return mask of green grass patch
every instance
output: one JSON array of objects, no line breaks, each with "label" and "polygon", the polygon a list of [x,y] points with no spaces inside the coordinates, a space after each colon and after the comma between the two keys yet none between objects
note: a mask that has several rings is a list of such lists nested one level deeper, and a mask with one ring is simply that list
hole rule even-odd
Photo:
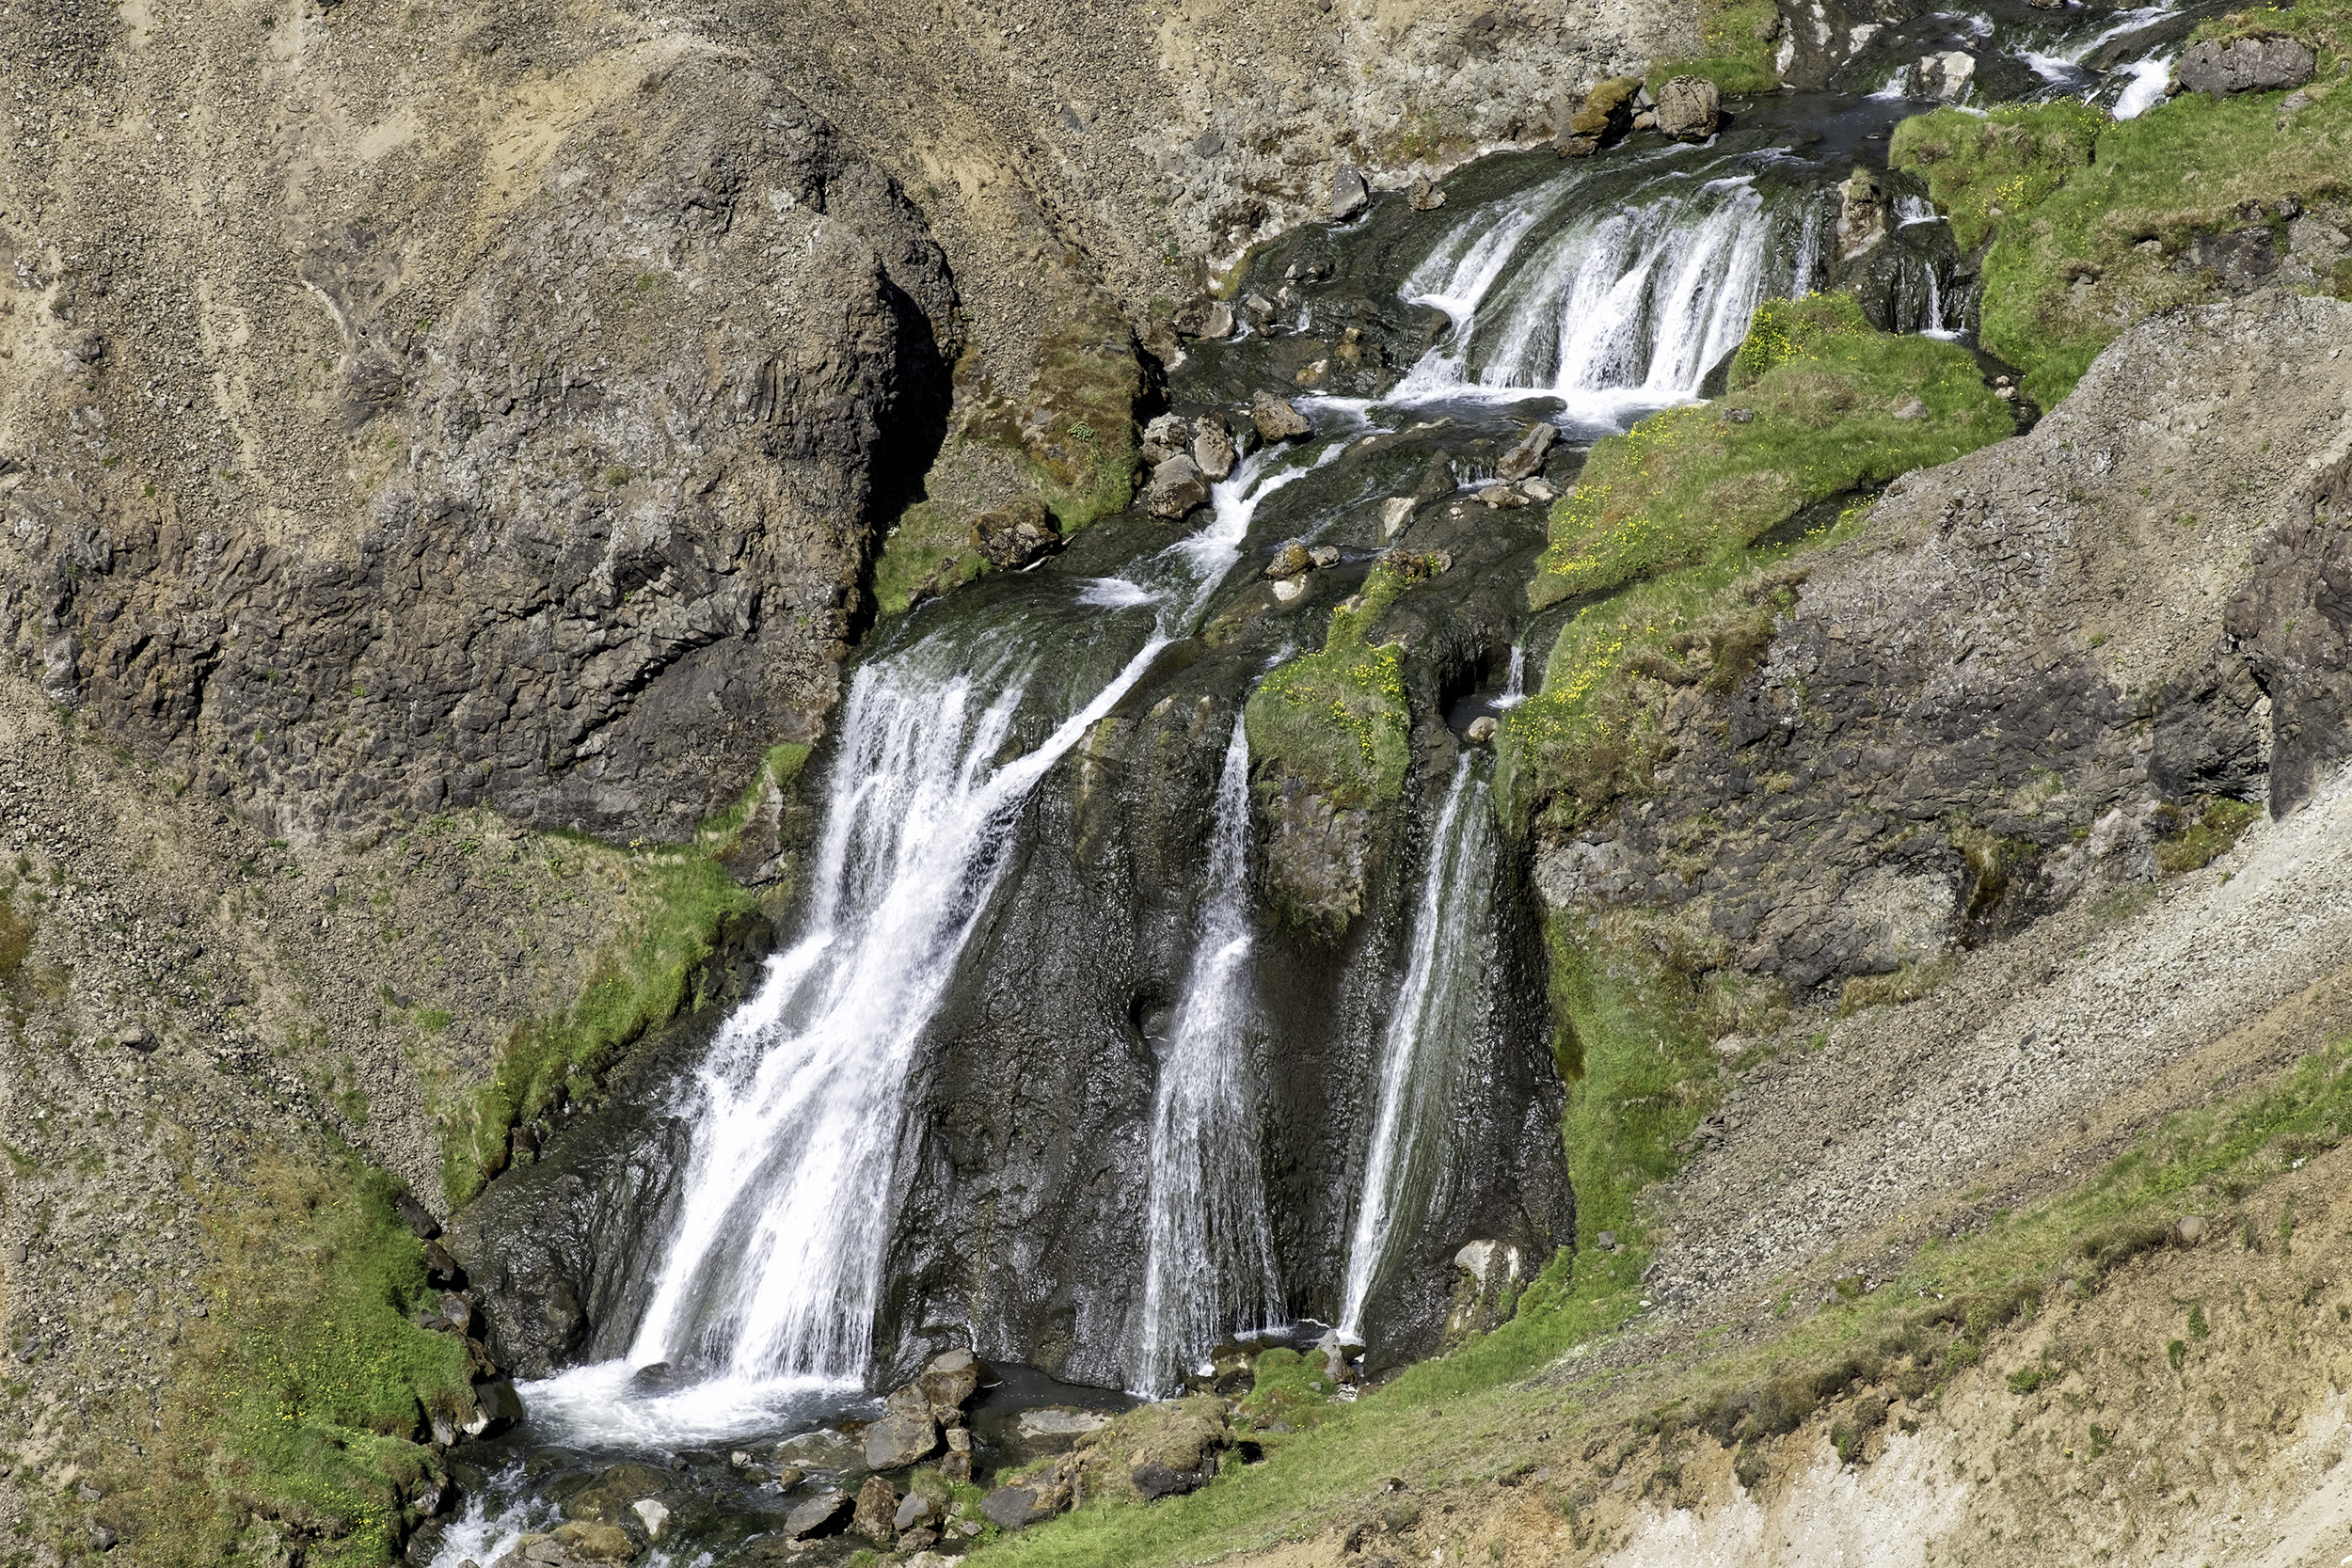
[{"label": "green grass patch", "polygon": [[696,843],[717,859],[730,853],[736,847],[745,824],[769,790],[787,791],[792,789],[813,749],[804,743],[781,743],[767,750],[752,778],[735,802],[724,811],[698,825]]},{"label": "green grass patch", "polygon": [[1611,589],[1751,545],[1810,504],[1955,457],[2013,432],[2014,420],[1962,348],[1935,340],[1874,332],[1851,295],[1819,295],[1764,302],[1735,360],[1727,401],[1753,411],[1750,422],[1732,422],[1725,405],[1695,405],[1663,412],[1596,445],[1574,490],[1553,504],[1549,544],[1529,594],[1533,609]]},{"label": "green grass patch", "polygon": [[2177,832],[2159,840],[2154,851],[2157,864],[2165,874],[2176,876],[2202,868],[2228,851],[2248,828],[2262,816],[2262,807],[2225,797],[2211,797],[2192,816],[2166,807],[2179,826]]},{"label": "green grass patch", "polygon": [[[2198,235],[2281,222],[2280,202],[2339,196],[2348,189],[2342,149],[2352,131],[2352,94],[2333,78],[2339,34],[2352,7],[2298,7],[2295,30],[2318,48],[2321,70],[2308,106],[2280,121],[2280,92],[2251,93],[2217,100],[2188,93],[2127,122],[2110,122],[2074,103],[1995,111],[1988,119],[1944,109],[1903,122],[1891,143],[1893,162],[1924,177],[1964,246],[1996,235],[1985,260],[1981,334],[1985,348],[2021,369],[2026,395],[2046,408],[2069,392],[2099,351],[2129,325],[2163,309],[2221,297],[2211,277],[2177,266],[2184,247]],[[2221,19],[2221,31],[2257,26],[2257,12]]]},{"label": "green grass patch", "polygon": [[1262,1429],[1279,1421],[1295,1430],[1306,1430],[1319,1423],[1333,1408],[1332,1396],[1335,1391],[1323,1358],[1282,1346],[1260,1353],[1256,1360],[1252,1390],[1240,1402],[1240,1414],[1253,1426]]},{"label": "green grass patch", "polygon": [[873,590],[878,607],[886,613],[904,613],[918,597],[941,594],[966,583],[990,570],[985,557],[971,543],[969,523],[962,515],[937,501],[926,499],[909,506],[885,538],[874,568]]},{"label": "green grass patch", "polygon": [[1341,805],[1357,806],[1395,800],[1401,794],[1408,754],[1408,715],[1402,675],[1402,650],[1393,644],[1370,644],[1371,628],[1413,580],[1408,567],[1384,561],[1368,574],[1362,592],[1331,613],[1324,648],[1277,667],[1252,692],[1245,708],[1248,736],[1252,755],[1297,778]]},{"label": "green grass patch", "polygon": [[1983,116],[1947,107],[1904,120],[1897,126],[1890,146],[1890,162],[1925,179],[1936,207],[1948,216],[1958,245],[1971,251],[1993,236],[2004,218],[2042,202],[2075,172],[2091,165],[2100,135],[2111,123],[2101,110],[2067,99],[2048,103],[2001,106]]},{"label": "green grass patch", "polygon": [[1693,57],[1663,60],[1653,68],[1647,79],[1648,89],[1655,98],[1665,83],[1677,76],[1695,75],[1713,81],[1724,94],[1751,94],[1773,90],[1779,86],[1771,30],[1780,14],[1772,0],[1703,0],[1699,10],[1704,52]]},{"label": "green grass patch", "polygon": [[672,851],[631,856],[628,863],[633,884],[622,926],[596,955],[580,994],[562,1015],[515,1025],[491,1078],[443,1118],[443,1182],[451,1205],[463,1204],[506,1164],[509,1132],[593,1084],[626,1047],[677,1015],[691,1001],[691,986],[715,947],[724,921],[753,907],[751,895],[709,858]]},{"label": "green grass patch", "polygon": [[393,1211],[394,1182],[343,1146],[324,1144],[301,1157],[278,1152],[256,1161],[244,1180],[222,1187],[237,1200],[207,1216],[213,1262],[200,1283],[209,1317],[190,1323],[161,1408],[159,1451],[103,1484],[128,1544],[147,1564],[230,1561],[240,1537],[258,1520],[281,1539],[302,1539],[304,1560],[320,1568],[366,1568],[392,1561],[420,1494],[439,1471],[424,1439],[432,1414],[462,1418],[473,1409],[463,1344],[415,1325],[408,1316],[430,1301],[421,1245]]}]

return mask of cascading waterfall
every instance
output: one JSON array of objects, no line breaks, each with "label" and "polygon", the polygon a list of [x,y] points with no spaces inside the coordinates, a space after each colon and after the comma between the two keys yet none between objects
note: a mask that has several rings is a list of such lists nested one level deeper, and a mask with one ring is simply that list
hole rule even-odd
[{"label": "cascading waterfall", "polygon": [[1811,200],[1769,196],[1740,154],[1694,170],[1670,151],[1645,161],[1637,185],[1616,198],[1569,210],[1575,197],[1592,194],[1582,178],[1492,204],[1473,214],[1409,276],[1400,293],[1407,302],[1443,309],[1455,326],[1404,379],[1391,400],[1406,403],[1464,396],[1549,396],[1602,418],[1694,397],[1708,371],[1737,346],[1764,291],[1804,292],[1815,268],[1822,215]]},{"label": "cascading waterfall", "polygon": [[[771,960],[760,989],[725,1024],[689,1093],[693,1148],[648,1304],[625,1358],[534,1386],[537,1407],[580,1435],[706,1433],[758,1425],[771,1397],[799,1386],[857,1383],[867,1364],[894,1208],[894,1180],[906,1156],[908,1086],[923,1035],[1005,869],[1012,826],[1034,786],[1138,680],[1171,640],[1188,629],[1234,562],[1258,503],[1345,450],[1342,438],[1307,460],[1290,448],[1258,451],[1215,490],[1209,525],[1137,564],[1133,577],[1085,580],[1066,610],[1043,591],[965,633],[954,623],[859,668],[843,713],[824,828],[809,867],[810,899],[798,939]],[[1155,627],[1113,678],[1016,760],[1005,761],[1024,703],[1035,704],[1055,659],[1112,611],[1152,608]],[[634,1371],[665,1363],[702,1381],[628,1414],[612,1409]],[[1181,1288],[1188,1264],[1174,1260],[1168,1278]]]},{"label": "cascading waterfall", "polygon": [[1132,1391],[1149,1397],[1167,1392],[1182,1370],[1225,1336],[1279,1323],[1283,1309],[1260,1175],[1249,1036],[1251,1028],[1248,903],[1249,756],[1244,726],[1237,718],[1222,768],[1196,949],[1160,1058],[1152,1117],[1145,1272],[1128,1377]]},{"label": "cascading waterfall", "polygon": [[1416,1233],[1447,1198],[1446,1128],[1465,1080],[1475,1068],[1490,1025],[1499,947],[1495,895],[1497,852],[1488,787],[1471,755],[1460,757],[1432,835],[1428,870],[1408,935],[1410,960],[1378,1050],[1379,1094],[1348,1251],[1340,1333],[1360,1340],[1367,1304],[1387,1273],[1397,1237]]}]

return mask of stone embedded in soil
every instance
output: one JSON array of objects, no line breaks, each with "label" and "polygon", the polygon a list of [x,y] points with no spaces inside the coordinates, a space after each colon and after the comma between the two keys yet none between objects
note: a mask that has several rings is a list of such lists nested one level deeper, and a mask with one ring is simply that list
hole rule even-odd
[{"label": "stone embedded in soil", "polygon": [[2312,80],[2315,70],[2315,55],[2309,47],[2292,38],[2245,39],[2227,43],[2210,40],[2192,44],[2183,55],[2173,73],[2184,88],[2217,97],[2242,92],[2298,87]]},{"label": "stone embedded in soil", "polygon": [[1160,1497],[1188,1493],[1207,1484],[1216,1476],[1214,1467],[1198,1470],[1177,1470],[1159,1461],[1153,1460],[1133,1467],[1129,1476],[1138,1493],[1147,1502]]},{"label": "stone embedded in soil", "polygon": [[889,1481],[879,1474],[866,1479],[857,1495],[852,1526],[854,1531],[886,1547],[895,1541],[898,1531],[897,1517],[900,1505],[899,1496]]},{"label": "stone embedded in soil", "polygon": [[1046,1495],[1020,1484],[1009,1484],[992,1491],[979,1505],[984,1515],[1002,1529],[1016,1530],[1052,1516],[1055,1512]]}]

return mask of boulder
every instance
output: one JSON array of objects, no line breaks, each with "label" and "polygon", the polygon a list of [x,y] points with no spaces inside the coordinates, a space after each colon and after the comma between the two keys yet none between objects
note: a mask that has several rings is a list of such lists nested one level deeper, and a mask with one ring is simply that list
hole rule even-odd
[{"label": "boulder", "polygon": [[1188,303],[1178,310],[1173,321],[1174,328],[1183,336],[1197,339],[1219,341],[1232,337],[1236,327],[1235,316],[1231,307],[1222,302],[1203,297]]},{"label": "boulder", "polygon": [[1892,411],[1892,418],[1903,421],[1918,421],[1926,419],[1930,411],[1924,402],[1915,397],[1902,403]]},{"label": "boulder", "polygon": [[894,1512],[893,1524],[900,1532],[931,1526],[940,1517],[940,1508],[937,1499],[915,1491],[901,1499]]},{"label": "boulder", "polygon": [[1308,578],[1300,577],[1278,580],[1270,584],[1274,597],[1278,604],[1292,604],[1304,597],[1309,591],[1310,585]]},{"label": "boulder", "polygon": [[1201,416],[1196,422],[1190,451],[1194,463],[1204,477],[1213,482],[1220,482],[1230,476],[1237,460],[1237,454],[1223,414],[1213,411]]},{"label": "boulder", "polygon": [[1046,1493],[1018,1483],[999,1487],[988,1494],[980,1505],[982,1513],[1003,1530],[1016,1530],[1052,1516],[1055,1511]]},{"label": "boulder", "polygon": [[2242,92],[2298,87],[2312,80],[2315,70],[2314,51],[2293,38],[2241,39],[2226,44],[2215,40],[2193,43],[2181,57],[2174,73],[2184,88],[2217,97]]},{"label": "boulder", "polygon": [[930,1455],[940,1445],[939,1428],[927,1410],[923,1414],[889,1413],[865,1429],[863,1451],[866,1466],[876,1471],[904,1468]]},{"label": "boulder", "polygon": [[797,1505],[786,1517],[784,1534],[790,1540],[804,1540],[838,1532],[853,1514],[856,1501],[848,1493],[830,1491]]},{"label": "boulder", "polygon": [[1529,504],[1529,499],[1516,485],[1495,484],[1485,487],[1477,493],[1477,499],[1490,507],[1505,510],[1521,508]]},{"label": "boulder", "polygon": [[993,567],[1013,570],[1030,564],[1051,551],[1059,543],[1057,522],[1040,499],[1026,495],[995,509],[977,514],[969,519],[970,542]]},{"label": "boulder", "polygon": [[155,1050],[158,1042],[152,1031],[142,1025],[134,1025],[119,1031],[115,1037],[115,1042],[119,1047],[141,1053],[149,1053]]},{"label": "boulder", "polygon": [[1959,103],[1966,96],[1976,69],[1974,57],[1961,50],[1921,56],[1913,73],[1912,92],[1915,96],[1932,98],[1947,103]]},{"label": "boulder", "polygon": [[1191,427],[1179,416],[1171,413],[1157,416],[1143,428],[1139,452],[1145,463],[1154,467],[1173,456],[1187,451],[1191,438]]},{"label": "boulder", "polygon": [[916,1380],[934,1413],[961,1409],[977,1390],[983,1370],[982,1364],[970,1351],[958,1349],[945,1352],[931,1359]]},{"label": "boulder", "polygon": [[1410,523],[1415,510],[1415,502],[1409,496],[1386,499],[1382,503],[1381,537],[1384,544],[1393,539]]},{"label": "boulder", "polygon": [[1605,80],[1593,87],[1553,145],[1562,155],[1585,155],[1621,135],[1631,127],[1642,85],[1636,78],[1620,77]]},{"label": "boulder", "polygon": [[1311,569],[1313,565],[1311,553],[1306,546],[1294,542],[1280,547],[1263,570],[1263,575],[1270,578],[1280,580],[1295,578]]},{"label": "boulder", "polygon": [[853,1513],[852,1530],[885,1547],[895,1543],[898,1528],[896,1519],[901,1504],[898,1490],[883,1476],[876,1475],[867,1479],[858,1493]]},{"label": "boulder", "polygon": [[1497,721],[1492,716],[1481,716],[1471,721],[1465,731],[1465,740],[1473,745],[1483,745],[1491,741],[1498,728]]},{"label": "boulder", "polygon": [[1338,547],[1327,545],[1310,547],[1309,554],[1311,563],[1317,569],[1327,569],[1339,565],[1342,556]]},{"label": "boulder", "polygon": [[656,1498],[647,1497],[640,1499],[631,1505],[631,1510],[640,1519],[646,1532],[649,1541],[659,1542],[666,1532],[670,1511],[666,1504]]},{"label": "boulder", "polygon": [[1178,454],[1155,467],[1144,499],[1146,510],[1153,515],[1170,520],[1179,519],[1209,499],[1209,486],[1198,467],[1188,455]]},{"label": "boulder", "polygon": [[1261,438],[1269,442],[1299,438],[1311,434],[1311,424],[1289,401],[1262,389],[1253,398],[1250,414],[1252,423]]},{"label": "boulder", "polygon": [[1497,464],[1497,475],[1504,481],[1523,480],[1540,471],[1559,435],[1558,429],[1548,421],[1539,421],[1529,428],[1522,436]]},{"label": "boulder", "polygon": [[1130,1478],[1142,1499],[1148,1502],[1165,1497],[1188,1493],[1207,1484],[1216,1475],[1214,1465],[1196,1470],[1177,1470],[1155,1459],[1131,1467]]},{"label": "boulder", "polygon": [[1104,1412],[1084,1410],[1070,1406],[1044,1406],[1022,1412],[1016,1420],[1014,1430],[1018,1438],[1026,1445],[1038,1446],[1065,1441],[1097,1431],[1109,1424],[1111,1417]]},{"label": "boulder", "polygon": [[775,1461],[779,1466],[803,1472],[839,1472],[856,1467],[860,1462],[861,1445],[857,1439],[841,1431],[824,1428],[784,1440],[775,1447]]},{"label": "boulder", "polygon": [[498,1376],[474,1386],[475,1410],[473,1415],[460,1424],[467,1436],[479,1438],[497,1434],[520,1422],[524,1416],[521,1402],[511,1381]]},{"label": "boulder", "polygon": [[1660,92],[1656,113],[1656,127],[1661,134],[1683,141],[1702,141],[1714,135],[1721,120],[1721,94],[1715,83],[1697,76],[1678,76],[1666,83]]},{"label": "boulder", "polygon": [[1446,194],[1435,189],[1426,176],[1416,176],[1407,191],[1408,203],[1415,212],[1434,211],[1445,205]]},{"label": "boulder", "polygon": [[1333,174],[1329,201],[1329,217],[1333,222],[1344,221],[1363,212],[1370,204],[1371,193],[1362,174],[1352,166],[1341,166]]}]

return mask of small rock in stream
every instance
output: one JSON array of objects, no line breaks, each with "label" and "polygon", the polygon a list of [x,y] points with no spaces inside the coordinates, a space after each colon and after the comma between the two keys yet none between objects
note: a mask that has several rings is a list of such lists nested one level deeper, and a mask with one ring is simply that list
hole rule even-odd
[{"label": "small rock in stream", "polygon": [[1253,397],[1250,413],[1252,422],[1260,437],[1268,442],[1299,438],[1311,434],[1311,424],[1288,400],[1264,390],[1261,390]]},{"label": "small rock in stream", "polygon": [[784,1532],[791,1540],[803,1540],[835,1532],[854,1514],[855,1501],[848,1493],[831,1491],[798,1505],[787,1516]]},{"label": "small rock in stream", "polygon": [[937,1424],[927,1411],[920,1414],[891,1412],[866,1428],[864,1438],[864,1455],[866,1467],[877,1471],[898,1469],[914,1464],[930,1455],[939,1447],[940,1435]]}]

